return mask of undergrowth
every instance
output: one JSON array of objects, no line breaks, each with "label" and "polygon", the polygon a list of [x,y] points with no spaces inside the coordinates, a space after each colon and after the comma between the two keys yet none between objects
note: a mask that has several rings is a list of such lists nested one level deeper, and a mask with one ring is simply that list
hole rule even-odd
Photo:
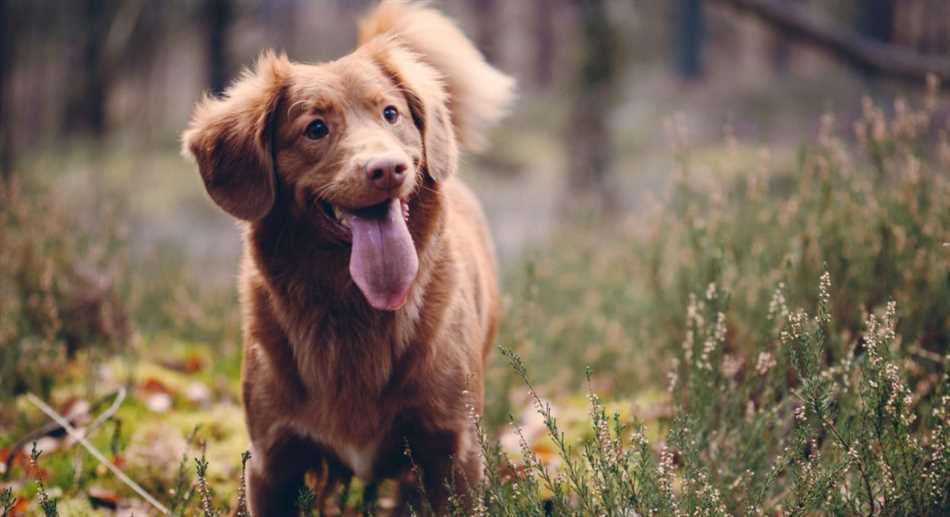
[{"label": "undergrowth", "polygon": [[[566,232],[557,246],[534,258],[507,282],[506,319],[488,378],[486,414],[471,414],[485,459],[485,477],[468,500],[452,497],[453,513],[483,515],[947,515],[950,511],[950,139],[937,120],[937,88],[934,84],[920,107],[899,100],[886,110],[866,100],[862,117],[844,129],[830,114],[822,118],[817,138],[790,157],[774,156],[728,137],[714,155],[691,148],[677,119],[669,125],[676,170],[670,193],[633,224]],[[218,515],[235,506],[237,515],[246,515],[244,486],[232,478],[236,502],[220,497],[203,451],[195,459],[194,433],[175,473],[149,485],[176,515]],[[186,318],[152,313],[146,324],[159,327],[171,321],[198,340],[221,328],[218,303],[211,309],[188,309]],[[33,511],[56,511],[57,500],[26,484],[0,493],[3,516],[12,515],[18,498],[30,498]],[[43,289],[33,297],[6,291],[1,301],[25,322],[45,304],[53,308],[56,289]],[[21,350],[35,339],[61,344],[55,331],[18,323],[0,335]],[[3,275],[43,278],[22,254]],[[318,514],[312,491],[302,489],[296,502],[304,514]],[[566,409],[577,391],[585,408],[579,420]],[[17,248],[39,249],[36,238],[20,233]],[[151,305],[169,291],[138,296]],[[339,499],[351,514],[357,508],[344,492]],[[530,428],[530,413],[539,415],[540,431]]]},{"label": "undergrowth", "polygon": [[[69,359],[82,350],[111,353],[121,349],[128,342],[130,330],[129,320],[117,280],[123,273],[120,231],[107,224],[83,225],[83,221],[64,212],[60,204],[61,198],[27,183],[20,188],[0,188],[0,398],[32,390],[47,396]],[[109,220],[108,214],[96,214],[105,220]]]},{"label": "undergrowth", "polygon": [[[685,141],[679,121],[670,124],[677,169],[672,191],[649,222],[629,232],[621,247],[604,250],[604,233],[573,251],[545,255],[529,267],[520,287],[527,303],[513,303],[511,313],[522,321],[509,326],[503,339],[526,356],[502,349],[515,374],[504,389],[526,385],[558,457],[556,462],[541,460],[522,435],[520,462],[513,462],[486,438],[487,471],[509,473],[486,477],[483,513],[494,515],[728,515],[741,514],[944,515],[950,512],[950,356],[947,348],[950,331],[950,146],[946,130],[930,124],[937,103],[935,85],[919,109],[897,100],[890,116],[866,99],[863,116],[853,124],[851,138],[844,138],[830,114],[822,118],[816,143],[802,146],[794,162],[775,164],[765,150],[751,161],[739,159],[741,144],[729,137],[725,159],[711,163],[698,160]],[[554,364],[577,364],[577,349],[586,349],[585,360],[608,377],[615,397],[665,374],[668,410],[653,427],[654,441],[637,415],[607,414],[587,373],[590,429],[574,442],[567,440],[551,406],[530,381],[530,370],[539,369],[553,392],[566,378],[546,371]],[[576,367],[569,386],[578,386]]]}]

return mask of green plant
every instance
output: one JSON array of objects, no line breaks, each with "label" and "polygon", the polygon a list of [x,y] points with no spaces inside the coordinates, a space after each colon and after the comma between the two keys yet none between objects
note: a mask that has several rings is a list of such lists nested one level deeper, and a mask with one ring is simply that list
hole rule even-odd
[{"label": "green plant", "polygon": [[304,486],[299,489],[296,501],[296,506],[300,513],[305,517],[313,517],[316,503],[316,497],[309,487]]},{"label": "green plant", "polygon": [[[498,340],[502,346],[486,375],[486,414],[470,413],[485,461],[485,478],[467,494],[453,494],[451,512],[511,516],[584,515],[944,515],[950,513],[950,238],[950,135],[935,122],[933,93],[918,109],[900,101],[887,111],[868,102],[848,135],[836,130],[834,117],[823,116],[817,140],[803,144],[793,153],[752,148],[733,139],[696,149],[674,138],[675,174],[668,197],[630,226],[569,228],[506,280],[506,317]],[[190,297],[188,289],[171,296],[168,286],[157,286],[138,307],[150,315],[146,332],[168,332],[211,342],[232,340],[239,325],[228,323],[233,301],[202,298],[166,313],[162,307]],[[153,490],[171,490],[172,515],[212,515],[230,494],[221,479],[208,479],[205,455],[196,460],[197,483],[192,481],[185,453],[176,480],[160,479]],[[358,508],[345,489],[338,499],[342,511],[373,512],[376,485],[368,486]],[[237,513],[246,512],[245,453],[237,493]],[[298,508],[313,514],[316,497],[309,491],[298,493]],[[123,415],[123,431],[140,424],[143,408]],[[224,396],[217,402],[235,408],[238,387],[224,386]],[[412,514],[431,514],[424,497]],[[210,371],[188,375],[209,383]]]},{"label": "green plant", "polygon": [[251,457],[251,453],[248,451],[244,451],[241,456],[241,477],[239,482],[238,495],[238,500],[235,513],[235,517],[250,517],[250,513],[247,507],[246,483],[247,469],[247,463]]},{"label": "green plant", "polygon": [[17,499],[13,494],[12,488],[5,488],[0,491],[0,510],[2,517],[9,517],[17,503]]},{"label": "green plant", "polygon": [[39,474],[38,460],[43,452],[36,449],[36,441],[32,443],[30,458],[31,464],[31,468],[36,474],[35,480],[39,497],[39,501],[40,507],[46,517],[58,517],[58,504],[57,500],[50,497],[46,489],[46,487]]},{"label": "green plant", "polygon": [[[487,439],[482,442],[487,465],[484,513],[495,515],[591,514],[622,515],[631,510],[641,515],[808,514],[945,514],[950,508],[950,466],[947,456],[950,284],[948,274],[950,141],[945,130],[931,127],[934,90],[918,110],[897,100],[892,118],[868,101],[851,141],[835,135],[833,117],[823,116],[817,144],[803,146],[791,162],[775,162],[764,153],[758,162],[739,159],[738,142],[727,142],[725,156],[699,157],[685,145],[674,145],[678,173],[668,200],[631,233],[569,232],[560,240],[559,253],[540,254],[513,283],[508,322],[502,331],[504,365],[495,365],[494,378],[506,379],[505,367],[516,379],[497,382],[503,399],[489,397],[506,412],[511,411],[508,393],[520,383],[526,387],[557,455],[555,462],[541,460],[521,433],[521,461],[513,462]],[[649,443],[647,427],[635,418],[608,414],[590,387],[590,427],[586,433],[568,432],[540,391],[568,394],[584,380],[573,366],[583,361],[611,378],[614,398],[665,382],[668,411],[649,425],[662,439]],[[503,426],[496,407],[489,424]]]},{"label": "green plant", "polygon": [[[803,310],[788,312],[778,336],[787,356],[784,370],[761,365],[749,381],[763,394],[763,381],[786,393],[782,398],[756,408],[758,397],[729,397],[727,393],[744,393],[732,376],[709,364],[723,340],[715,289],[708,289],[705,303],[694,299],[688,311],[694,336],[701,336],[698,355],[692,339],[687,338],[680,377],[673,389],[676,409],[670,421],[665,443],[656,450],[649,447],[641,427],[636,422],[624,423],[618,413],[609,418],[597,396],[589,390],[591,434],[576,447],[569,443],[549,407],[531,385],[524,360],[511,350],[502,349],[515,372],[524,380],[560,457],[561,466],[556,473],[540,461],[522,437],[523,465],[511,479],[491,474],[494,469],[505,471],[506,459],[489,447],[485,450],[489,471],[483,491],[488,502],[485,512],[492,515],[582,514],[587,515],[665,514],[702,515],[763,514],[778,509],[793,515],[827,512],[839,514],[913,514],[940,515],[950,509],[950,464],[947,450],[950,439],[949,355],[942,360],[940,378],[930,387],[934,393],[929,400],[916,399],[906,384],[907,372],[895,351],[896,305],[891,301],[881,313],[866,315],[863,335],[849,345],[842,361],[828,364],[825,357],[836,336],[830,316],[830,276],[821,276],[817,314],[811,317]],[[917,426],[918,414],[933,403],[925,427]]]},{"label": "green plant", "polygon": [[89,228],[82,226],[75,217],[58,209],[59,201],[52,193],[39,186],[17,191],[0,189],[0,398],[31,390],[46,397],[68,358],[85,349],[115,351],[128,342],[130,328],[125,306],[119,294],[121,241],[108,226]]},{"label": "green plant", "polygon": [[200,507],[204,517],[217,517],[217,512],[214,508],[213,502],[213,497],[207,481],[207,475],[208,463],[203,452],[201,457],[195,458],[198,492],[200,495]]}]

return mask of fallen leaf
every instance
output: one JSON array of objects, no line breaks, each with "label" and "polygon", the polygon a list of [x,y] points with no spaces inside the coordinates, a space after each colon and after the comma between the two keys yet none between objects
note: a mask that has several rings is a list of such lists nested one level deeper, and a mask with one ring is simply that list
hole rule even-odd
[{"label": "fallen leaf", "polygon": [[197,373],[201,371],[205,368],[205,361],[203,357],[198,354],[193,353],[184,358],[179,358],[166,360],[159,363],[165,368],[182,373],[191,374]]},{"label": "fallen leaf", "polygon": [[174,394],[175,391],[162,381],[154,377],[149,377],[142,382],[139,387],[141,390],[147,393],[155,393]]},{"label": "fallen leaf", "polygon": [[533,452],[540,462],[545,465],[558,466],[561,459],[559,455],[550,444],[545,441],[538,441],[531,446]]},{"label": "fallen leaf", "polygon": [[95,508],[107,508],[113,510],[117,509],[120,501],[119,496],[115,493],[100,487],[90,487],[88,490],[88,494],[91,505]]},{"label": "fallen leaf", "polygon": [[29,460],[23,448],[21,448],[14,452],[11,458],[7,461],[10,452],[8,448],[0,448],[0,474],[5,474],[6,472],[7,464],[11,468],[19,466],[20,467],[27,467]]}]

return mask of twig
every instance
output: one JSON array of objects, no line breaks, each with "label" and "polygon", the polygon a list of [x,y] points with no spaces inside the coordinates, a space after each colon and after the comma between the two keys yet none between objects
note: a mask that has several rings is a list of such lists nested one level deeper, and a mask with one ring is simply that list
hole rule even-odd
[{"label": "twig", "polygon": [[[75,422],[95,411],[113,396],[113,405],[104,413],[105,417],[98,417],[92,426],[87,427],[84,435],[89,435],[103,422],[114,414],[125,397],[125,389],[121,388],[115,392],[108,394],[98,399],[87,409],[83,411],[74,411],[64,417],[68,422]],[[17,453],[27,445],[42,437],[50,435],[63,429],[59,423],[54,421],[46,424],[28,433],[9,448],[7,455],[3,460],[4,472],[8,474],[12,462]]]},{"label": "twig", "polygon": [[720,4],[725,4],[737,10],[750,13],[769,24],[772,28],[820,48],[845,61],[860,68],[871,69],[896,78],[922,82],[930,73],[944,80],[950,80],[950,60],[937,56],[922,55],[913,50],[872,40],[844,27],[833,24],[812,14],[805,8],[777,0],[715,0]]},{"label": "twig", "polygon": [[65,418],[32,393],[26,393],[26,399],[36,406],[50,418],[63,427],[69,435],[80,443],[91,455],[108,469],[124,483],[161,513],[165,515],[169,514],[168,509],[148,493],[111,462],[86,439],[84,435],[72,426]]},{"label": "twig", "polygon": [[[829,430],[834,438],[838,441],[840,446],[844,449],[845,454],[849,455],[852,448],[850,444],[838,431],[836,427],[817,407],[813,407],[813,411],[815,412],[823,426]],[[859,458],[854,458],[857,463],[859,472],[863,480],[865,489],[868,497],[870,506],[868,516],[869,517],[873,516],[875,512],[875,504],[872,486],[863,461]],[[807,406],[809,401],[797,394],[793,393],[795,397]]]},{"label": "twig", "polygon": [[98,428],[117,412],[126,397],[127,392],[125,387],[120,387],[117,392],[112,404],[109,408],[98,416],[82,433],[83,437],[88,436],[95,432]]},{"label": "twig", "polygon": [[[125,398],[127,393],[125,387],[121,387],[117,390],[112,405],[107,410],[102,413],[88,426],[83,429],[82,434],[84,437],[92,435],[101,425],[109,419],[117,412]],[[75,480],[77,484],[82,473],[82,460],[81,456],[77,455],[74,462]],[[92,412],[91,407],[88,413]]]}]

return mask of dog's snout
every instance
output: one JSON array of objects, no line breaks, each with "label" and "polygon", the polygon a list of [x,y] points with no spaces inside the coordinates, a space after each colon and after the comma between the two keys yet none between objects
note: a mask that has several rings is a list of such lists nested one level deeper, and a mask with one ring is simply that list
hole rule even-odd
[{"label": "dog's snout", "polygon": [[390,155],[371,159],[365,164],[365,172],[368,179],[374,186],[382,190],[390,191],[399,188],[404,183],[408,166],[408,161],[403,157]]}]

